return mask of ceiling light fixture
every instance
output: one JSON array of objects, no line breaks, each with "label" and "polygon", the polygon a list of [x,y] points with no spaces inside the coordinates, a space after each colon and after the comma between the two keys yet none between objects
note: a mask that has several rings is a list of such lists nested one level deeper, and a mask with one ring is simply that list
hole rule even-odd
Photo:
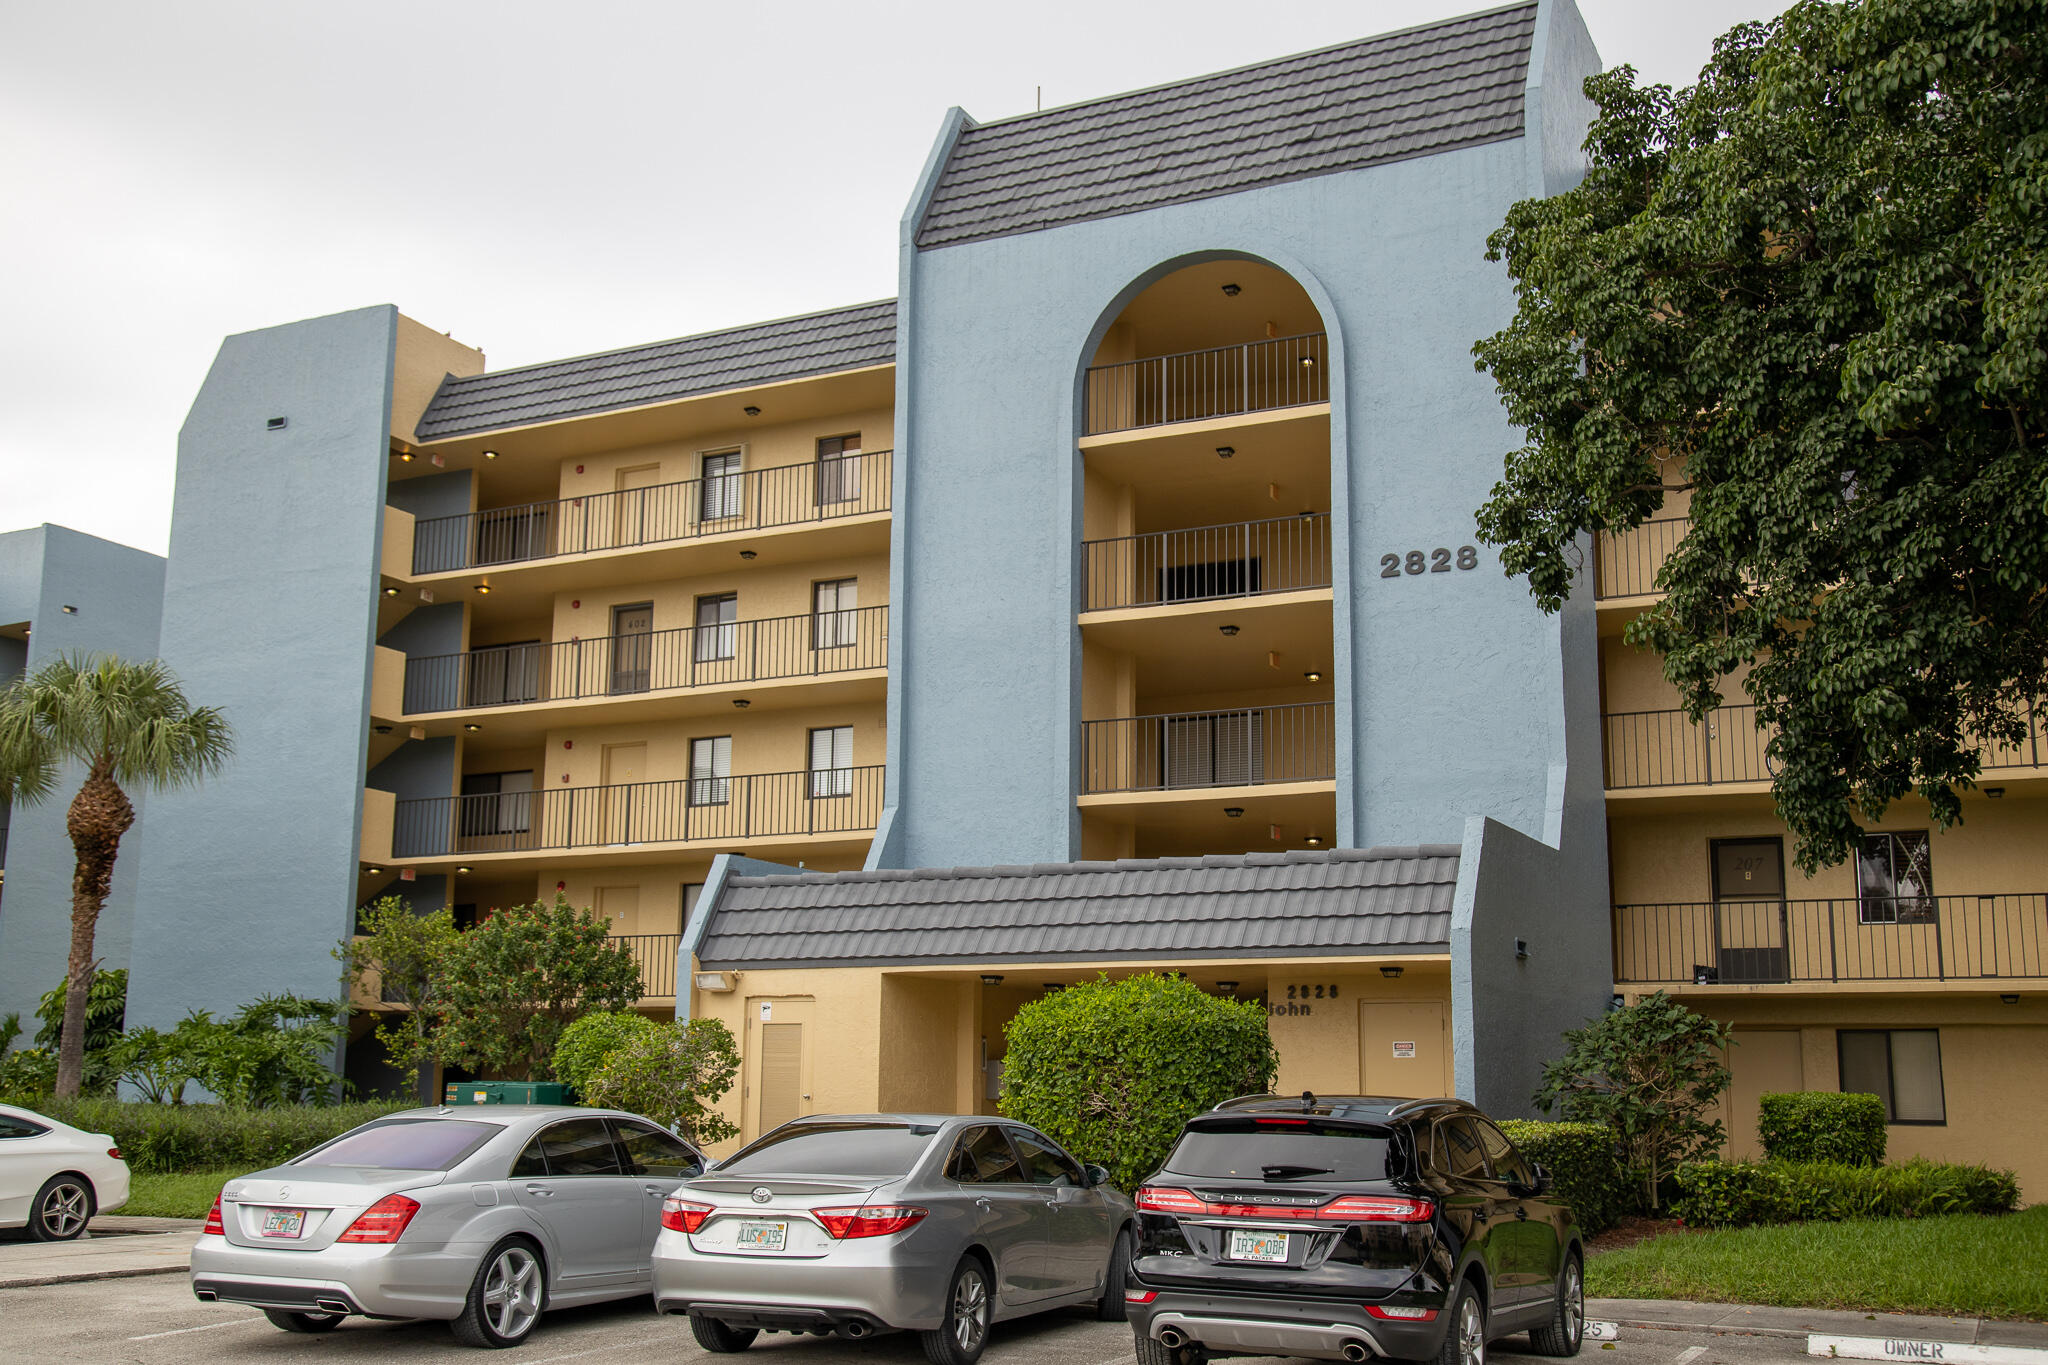
[{"label": "ceiling light fixture", "polygon": [[1217,987],[1220,991],[1229,992],[1235,992],[1239,984],[1237,980],[1218,980]]},{"label": "ceiling light fixture", "polygon": [[1240,627],[1234,624],[1226,624],[1218,627],[1220,633],[1226,637],[1234,637],[1239,634]]},{"label": "ceiling light fixture", "polygon": [[1320,682],[1324,676],[1320,671],[1314,670],[1309,670],[1304,673],[1304,678],[1307,682],[1314,683]]},{"label": "ceiling light fixture", "polygon": [[412,462],[415,457],[410,451],[405,451],[400,453],[399,457],[402,462]]},{"label": "ceiling light fixture", "polygon": [[1396,965],[1397,966],[1382,966],[1379,970],[1383,977],[1389,979],[1399,979],[1404,974],[1404,967]]},{"label": "ceiling light fixture", "polygon": [[486,583],[480,583],[474,586],[473,591],[479,595],[488,595],[491,591],[490,585]]},{"label": "ceiling light fixture", "polygon": [[390,597],[397,596],[401,590],[395,586],[388,586],[383,589],[383,595]]},{"label": "ceiling light fixture", "polygon": [[744,561],[752,561],[756,559],[759,552],[749,549],[739,551],[739,557]]},{"label": "ceiling light fixture", "polygon": [[981,984],[991,987],[1000,985],[1005,978],[1000,974],[981,974],[980,979]]},{"label": "ceiling light fixture", "polygon": [[367,875],[378,875],[382,873],[383,869],[375,866],[370,866],[363,869]]},{"label": "ceiling light fixture", "polygon": [[737,709],[743,710],[748,708],[751,704],[750,699],[742,698],[733,699],[733,706]]},{"label": "ceiling light fixture", "polygon": [[471,872],[471,868],[467,866],[459,866],[456,870],[458,874],[466,875]]},{"label": "ceiling light fixture", "polygon": [[743,408],[743,413],[750,418],[760,416],[761,410],[758,406],[748,405]]},{"label": "ceiling light fixture", "polygon": [[2018,1004],[2020,1000],[2020,996],[2015,993],[2011,994],[2000,994],[2001,1003],[2012,1005]]},{"label": "ceiling light fixture", "polygon": [[482,458],[486,460],[496,460],[499,456],[499,451],[487,449],[481,452]]},{"label": "ceiling light fixture", "polygon": [[1984,788],[1984,792],[1987,798],[1994,799],[2000,799],[2004,797],[2006,793],[2006,789],[2001,786],[1997,787],[1988,787]]},{"label": "ceiling light fixture", "polygon": [[1236,283],[1226,283],[1221,286],[1222,292],[1228,297],[1237,297],[1241,291],[1241,286]]},{"label": "ceiling light fixture", "polygon": [[470,732],[479,732],[483,728],[480,724],[474,723],[469,723],[464,726],[465,731]]},{"label": "ceiling light fixture", "polygon": [[1245,812],[1243,807],[1237,806],[1225,807],[1223,813],[1229,818],[1236,819],[1242,817]]},{"label": "ceiling light fixture", "polygon": [[373,727],[376,733],[382,735],[387,735],[392,733],[394,727],[389,724],[378,724]]},{"label": "ceiling light fixture", "polygon": [[1314,357],[1304,355],[1300,360],[1300,366],[1305,369],[1309,369],[1314,368],[1317,362]]},{"label": "ceiling light fixture", "polygon": [[1219,458],[1228,459],[1233,457],[1235,453],[1234,446],[1216,446],[1215,452]]},{"label": "ceiling light fixture", "polygon": [[1316,847],[1321,845],[1323,841],[1322,836],[1311,834],[1304,837],[1305,844],[1311,847]]}]

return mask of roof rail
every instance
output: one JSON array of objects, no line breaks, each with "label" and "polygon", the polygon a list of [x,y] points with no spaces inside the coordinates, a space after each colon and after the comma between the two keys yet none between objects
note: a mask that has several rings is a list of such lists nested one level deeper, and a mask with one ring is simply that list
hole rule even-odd
[{"label": "roof rail", "polygon": [[1220,1102],[1214,1106],[1212,1112],[1229,1110],[1247,1106],[1256,1102],[1276,1100],[1282,1098],[1272,1092],[1262,1092],[1235,1097]]},{"label": "roof rail", "polygon": [[1466,1102],[1454,1097],[1435,1097],[1433,1098],[1420,1098],[1408,1100],[1394,1106],[1389,1111],[1389,1118],[1423,1108],[1447,1104],[1462,1105]]}]

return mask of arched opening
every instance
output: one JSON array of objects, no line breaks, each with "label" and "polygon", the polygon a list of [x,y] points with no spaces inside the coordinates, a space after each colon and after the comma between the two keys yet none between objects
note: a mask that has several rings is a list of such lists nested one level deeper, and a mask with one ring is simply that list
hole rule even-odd
[{"label": "arched opening", "polygon": [[1135,293],[1105,326],[1083,373],[1081,452],[1083,471],[1079,619],[1082,636],[1081,828],[1084,857],[1152,857],[1324,847],[1335,835],[1335,736],[1332,607],[1330,363],[1323,319],[1301,283],[1269,263],[1236,257],[1203,260],[1171,271]]}]

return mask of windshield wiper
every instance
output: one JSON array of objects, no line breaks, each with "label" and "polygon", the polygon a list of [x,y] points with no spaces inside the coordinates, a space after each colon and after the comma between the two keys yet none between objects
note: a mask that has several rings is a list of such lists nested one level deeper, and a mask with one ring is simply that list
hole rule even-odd
[{"label": "windshield wiper", "polygon": [[1290,1164],[1275,1164],[1262,1167],[1263,1178],[1268,1181],[1286,1180],[1302,1176],[1325,1174],[1332,1173],[1332,1168],[1328,1168]]}]

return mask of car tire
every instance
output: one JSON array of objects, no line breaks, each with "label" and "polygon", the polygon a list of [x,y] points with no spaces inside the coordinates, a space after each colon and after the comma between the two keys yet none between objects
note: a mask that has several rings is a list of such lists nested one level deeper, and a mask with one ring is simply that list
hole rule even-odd
[{"label": "car tire", "polygon": [[91,1186],[83,1177],[67,1173],[52,1177],[40,1187],[31,1205],[27,1229],[31,1240],[43,1242],[74,1240],[84,1232],[95,1210]]},{"label": "car tire", "polygon": [[1556,1357],[1570,1357],[1578,1354],[1583,1340],[1585,1316],[1583,1270],[1577,1254],[1569,1254],[1560,1276],[1549,1322],[1528,1331],[1535,1354]]},{"label": "car tire", "polygon": [[525,1237],[503,1238],[481,1260],[460,1315],[449,1324],[457,1340],[472,1347],[501,1348],[517,1345],[529,1336],[545,1308],[545,1269],[538,1247]]},{"label": "car tire", "polygon": [[331,1331],[342,1321],[344,1315],[332,1313],[310,1313],[276,1309],[263,1309],[264,1315],[273,1325],[287,1332],[305,1334],[316,1334]]},{"label": "car tire", "polygon": [[1148,1336],[1134,1333],[1135,1358],[1138,1365],[1177,1365],[1182,1358],[1182,1352],[1171,1348]]},{"label": "car tire", "polygon": [[690,1323],[693,1335],[699,1346],[712,1353],[734,1353],[746,1350],[758,1335],[758,1329],[734,1327],[720,1320],[694,1315],[690,1315]]},{"label": "car tire", "polygon": [[920,1337],[927,1360],[933,1365],[975,1365],[986,1347],[993,1316],[993,1292],[988,1270],[982,1261],[971,1255],[962,1259],[951,1276],[945,1300],[945,1317],[939,1329],[921,1332]]},{"label": "car tire", "polygon": [[1113,1243],[1102,1296],[1097,1305],[1097,1318],[1103,1321],[1127,1321],[1128,1308],[1124,1297],[1132,1254],[1131,1234],[1127,1228],[1120,1229]]},{"label": "car tire", "polygon": [[1469,1280],[1461,1280],[1451,1302],[1442,1343],[1433,1365],[1487,1365],[1487,1325],[1484,1304]]}]

